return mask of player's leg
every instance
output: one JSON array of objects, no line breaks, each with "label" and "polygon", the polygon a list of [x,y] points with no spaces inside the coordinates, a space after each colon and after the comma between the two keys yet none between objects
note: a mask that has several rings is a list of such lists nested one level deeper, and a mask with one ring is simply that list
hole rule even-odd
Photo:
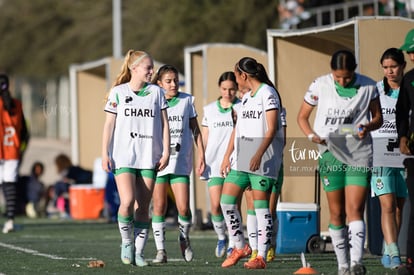
[{"label": "player's leg", "polygon": [[167,262],[167,256],[165,248],[165,228],[166,230],[165,216],[167,205],[167,191],[169,184],[169,179],[168,175],[166,175],[157,177],[152,197],[152,223],[153,235],[157,251],[156,257],[152,262],[158,264]]},{"label": "player's leg", "polygon": [[351,272],[358,274],[365,274],[366,270],[362,262],[363,260],[364,247],[366,232],[365,222],[363,218],[366,200],[371,174],[369,170],[362,167],[349,167],[346,171],[345,184],[345,203],[346,215],[348,222],[348,230],[350,261]]},{"label": "player's leg", "polygon": [[258,251],[257,230],[257,222],[256,213],[254,208],[254,204],[253,193],[250,186],[246,188],[244,192],[247,209],[247,215],[246,226],[248,237],[249,245],[252,251],[250,257],[249,261],[254,260],[257,256]]},{"label": "player's leg", "polygon": [[255,259],[244,264],[244,268],[255,269],[262,269],[266,267],[266,261],[267,251],[271,236],[272,236],[273,226],[272,218],[269,207],[270,191],[275,181],[275,179],[265,177],[251,174],[249,174],[249,178],[251,183],[253,198],[253,202],[256,215],[257,225],[257,247],[258,251],[257,256]]},{"label": "player's leg", "polygon": [[140,267],[147,266],[148,262],[145,261],[143,252],[148,239],[150,223],[149,216],[149,208],[155,183],[156,174],[154,170],[139,170],[139,176],[137,178],[135,188],[135,198],[136,202],[134,206],[135,206],[134,227],[135,249],[135,264]]},{"label": "player's leg", "polygon": [[241,217],[238,205],[239,198],[242,192],[249,184],[249,180],[246,173],[234,170],[231,170],[227,176],[224,183],[220,202],[222,210],[226,223],[229,234],[229,238],[231,238],[234,244],[234,248],[230,256],[222,263],[222,267],[229,267],[235,265],[239,260],[245,256],[244,247],[245,247],[245,243]]},{"label": "player's leg", "polygon": [[190,238],[189,234],[191,226],[192,217],[189,205],[189,176],[184,176],[177,175],[171,178],[171,188],[175,198],[178,214],[179,236],[179,242],[182,253],[183,258],[187,261],[192,261],[193,257],[193,251],[190,244]]},{"label": "player's leg", "polygon": [[272,216],[273,224],[273,228],[272,235],[271,244],[268,250],[266,261],[269,262],[273,261],[275,257],[276,253],[276,242],[278,230],[278,220],[276,211],[279,198],[283,184],[284,174],[283,164],[282,164],[279,171],[279,175],[277,180],[273,186],[272,187],[269,203],[269,208]]},{"label": "player's leg", "polygon": [[134,257],[133,253],[134,249],[133,228],[133,208],[135,199],[134,196],[135,191],[133,182],[135,182],[135,171],[126,169],[119,169],[115,171],[115,180],[120,200],[117,219],[118,221],[118,226],[121,237],[121,259],[124,264],[130,264],[134,261]]},{"label": "player's leg", "polygon": [[223,214],[222,213],[220,205],[220,198],[223,185],[224,181],[224,178],[211,178],[208,182],[208,187],[210,200],[211,210],[211,218],[214,230],[217,235],[218,240],[215,252],[216,257],[223,257],[226,252],[227,239],[226,232],[226,228]]}]

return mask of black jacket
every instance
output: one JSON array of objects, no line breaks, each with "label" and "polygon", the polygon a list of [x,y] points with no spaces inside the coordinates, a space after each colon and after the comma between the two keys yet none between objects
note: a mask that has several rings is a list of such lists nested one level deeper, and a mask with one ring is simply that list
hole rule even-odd
[{"label": "black jacket", "polygon": [[408,138],[410,137],[410,133],[414,133],[414,80],[414,68],[404,75],[400,88],[399,96],[397,101],[396,108],[396,125],[399,139],[404,136]]}]

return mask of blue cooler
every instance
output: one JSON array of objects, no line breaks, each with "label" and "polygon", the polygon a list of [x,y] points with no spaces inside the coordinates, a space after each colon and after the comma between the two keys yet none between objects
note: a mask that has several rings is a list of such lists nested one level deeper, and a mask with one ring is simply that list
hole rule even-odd
[{"label": "blue cooler", "polygon": [[308,240],[314,236],[320,237],[319,205],[315,203],[301,203],[279,202],[277,206],[277,215],[279,223],[277,238],[277,242],[276,253],[280,254],[289,253],[295,253],[308,252],[307,246]]}]

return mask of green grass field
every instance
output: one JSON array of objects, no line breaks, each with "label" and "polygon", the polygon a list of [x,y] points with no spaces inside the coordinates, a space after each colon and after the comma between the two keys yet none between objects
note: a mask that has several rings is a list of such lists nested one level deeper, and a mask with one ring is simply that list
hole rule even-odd
[{"label": "green grass field", "polygon": [[[162,265],[154,265],[142,268],[130,265],[123,265],[120,260],[120,239],[117,224],[110,224],[103,221],[84,221],[41,219],[31,220],[20,216],[16,221],[17,228],[15,232],[4,234],[0,233],[0,274],[144,274],[249,274],[253,273],[264,274],[292,274],[301,267],[300,254],[289,254],[277,255],[276,260],[268,264],[266,270],[245,270],[241,261],[236,266],[226,269],[220,267],[223,260],[215,257],[214,252],[216,241],[214,231],[191,231],[191,238],[195,257],[192,262],[187,263],[182,259],[177,239],[178,231],[174,228],[169,229],[166,235],[167,241],[166,245],[169,263]],[[326,252],[322,254],[306,254],[307,261],[321,274],[337,274],[335,255],[331,252]],[[364,262],[369,274],[396,274],[396,271],[384,269],[381,265],[379,257],[366,254]],[[152,236],[150,236],[145,252],[145,259],[154,259],[156,250]],[[88,268],[88,263],[92,260],[102,260],[105,264],[104,268]],[[0,225],[5,221],[1,218]]]}]

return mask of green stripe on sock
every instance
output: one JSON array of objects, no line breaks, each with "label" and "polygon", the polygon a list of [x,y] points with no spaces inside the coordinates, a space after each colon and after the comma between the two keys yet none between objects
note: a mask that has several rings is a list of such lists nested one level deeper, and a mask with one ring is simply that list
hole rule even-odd
[{"label": "green stripe on sock", "polygon": [[145,229],[149,229],[150,225],[148,222],[143,222],[135,221],[134,224],[135,227],[138,228]]},{"label": "green stripe on sock", "polygon": [[118,214],[117,218],[119,222],[128,223],[132,221],[133,221],[133,216],[128,216],[126,217],[119,214]]},{"label": "green stripe on sock", "polygon": [[191,214],[190,216],[186,216],[178,215],[178,218],[183,221],[188,222],[192,221],[191,220]]},{"label": "green stripe on sock", "polygon": [[165,222],[165,216],[159,216],[153,215],[152,218],[152,222],[159,223]]},{"label": "green stripe on sock", "polygon": [[260,209],[269,208],[269,201],[265,200],[254,200],[254,205],[255,209]]},{"label": "green stripe on sock", "polygon": [[337,226],[335,225],[329,224],[328,227],[334,230],[339,230],[344,228],[346,226],[342,225]]},{"label": "green stripe on sock", "polygon": [[211,220],[215,222],[222,222],[224,220],[224,216],[222,215],[211,215]]},{"label": "green stripe on sock", "polygon": [[255,216],[256,214],[255,210],[248,209],[247,212],[248,216],[249,215]]},{"label": "green stripe on sock", "polygon": [[233,205],[237,203],[237,197],[232,196],[224,194],[223,195],[222,193],[220,202],[226,204]]}]

